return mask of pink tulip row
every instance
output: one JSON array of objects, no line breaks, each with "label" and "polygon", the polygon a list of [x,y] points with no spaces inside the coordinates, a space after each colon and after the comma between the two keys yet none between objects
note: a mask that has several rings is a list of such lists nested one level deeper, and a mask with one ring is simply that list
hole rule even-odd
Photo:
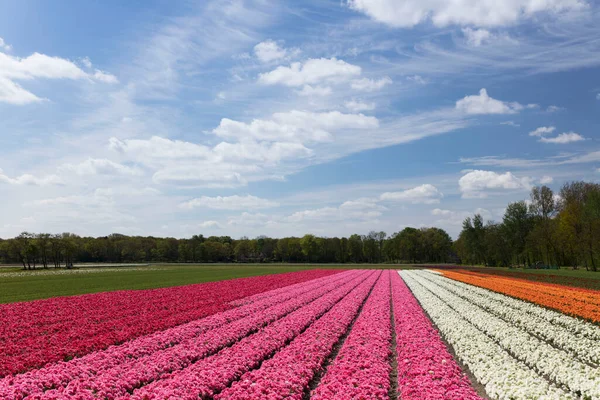
[{"label": "pink tulip row", "polygon": [[360,287],[356,289],[322,318],[317,321],[271,359],[263,362],[259,369],[245,374],[229,388],[217,395],[214,399],[223,400],[283,399],[296,400],[301,400],[308,390],[308,385],[322,368],[325,361],[355,318],[366,298],[376,282],[373,292],[378,292],[383,285],[389,291],[389,280],[386,281],[387,271],[382,275],[378,272],[376,276]]},{"label": "pink tulip row", "polygon": [[407,286],[397,274],[393,274],[392,281],[392,291],[397,347],[398,385],[399,397],[406,400],[412,399],[425,400],[476,400],[480,399],[467,378],[442,341],[440,336]]},{"label": "pink tulip row", "polygon": [[51,362],[79,356],[141,336],[189,322],[231,308],[231,302],[266,291],[337,273],[340,270],[313,270],[240,279],[161,289],[111,292],[0,305],[0,377],[29,370]]},{"label": "pink tulip row", "polygon": [[[211,398],[217,393],[226,388],[228,384],[236,380],[246,372],[261,365],[261,361],[273,354],[277,356],[285,352],[286,348],[281,352],[277,352],[305,329],[319,324],[325,320],[330,321],[332,316],[339,317],[339,308],[346,309],[353,304],[359,304],[366,296],[370,288],[377,279],[378,272],[367,272],[362,281],[343,286],[303,308],[291,314],[253,335],[246,338],[234,346],[226,349],[214,356],[203,360],[169,379],[160,381],[134,392],[134,399],[138,400],[159,399],[186,399]],[[231,398],[228,394],[223,398]],[[270,362],[266,361],[263,366]]]},{"label": "pink tulip row", "polygon": [[[315,289],[274,305],[257,313],[229,323],[163,350],[159,350],[147,356],[129,361],[125,360],[115,367],[92,376],[71,381],[65,388],[60,388],[47,391],[39,399],[52,398],[61,395],[65,398],[116,398],[120,396],[127,396],[135,389],[156,380],[162,379],[176,371],[183,369],[200,360],[211,355],[296,310],[300,309],[339,287],[344,284],[335,279],[331,279],[324,284]],[[345,285],[356,285],[364,273],[355,272],[346,277]]]},{"label": "pink tulip row", "polygon": [[390,284],[390,271],[385,271],[382,278],[367,301],[361,313],[337,356],[323,377],[316,389],[312,392],[311,399],[320,400],[374,400],[389,399],[391,366],[390,366],[392,342],[390,305],[391,301]]},{"label": "pink tulip row", "polygon": [[118,346],[112,346],[105,350],[91,353],[68,362],[61,362],[54,364],[13,377],[6,377],[0,381],[0,396],[20,397],[34,393],[40,393],[51,388],[59,388],[64,387],[75,379],[92,378],[101,373],[122,364],[154,353],[158,351],[192,339],[203,333],[240,319],[244,318],[285,301],[315,290],[321,290],[322,285],[339,283],[356,276],[357,271],[347,271],[342,273],[313,280],[289,286],[286,291],[278,290],[273,291],[274,295],[244,306],[221,312],[205,318],[136,339]]}]

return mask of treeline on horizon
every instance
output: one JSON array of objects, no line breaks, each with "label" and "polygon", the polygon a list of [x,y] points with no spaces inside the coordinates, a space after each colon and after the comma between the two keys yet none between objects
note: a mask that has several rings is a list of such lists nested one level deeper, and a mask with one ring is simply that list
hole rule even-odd
[{"label": "treeline on horizon", "polygon": [[444,263],[450,262],[491,266],[529,266],[540,262],[546,265],[581,267],[597,272],[600,260],[600,185],[595,183],[573,182],[564,184],[557,197],[548,186],[533,187],[529,201],[510,202],[501,222],[485,221],[477,214],[464,220],[462,232],[454,243],[446,231],[438,228],[406,228],[389,236],[384,232],[373,231],[366,235],[354,234],[347,238],[334,238],[319,237],[309,234],[299,237],[272,238],[266,237],[233,239],[228,236],[210,236],[196,235],[184,239],[130,236],[115,234],[103,237],[82,237],[69,233],[55,235],[44,233],[36,234],[24,232],[15,238],[0,241],[0,263],[20,263],[24,269],[60,267],[77,263],[125,263],[158,262],[204,263],[235,262],[338,263]]}]

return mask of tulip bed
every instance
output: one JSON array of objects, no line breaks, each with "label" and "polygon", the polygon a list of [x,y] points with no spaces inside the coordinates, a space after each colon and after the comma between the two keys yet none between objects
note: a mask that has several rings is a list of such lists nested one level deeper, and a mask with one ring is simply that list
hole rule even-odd
[{"label": "tulip bed", "polygon": [[338,273],[340,270],[311,270],[305,271],[246,278],[160,289],[110,292],[0,305],[0,377],[21,372],[55,361],[66,360],[141,336],[205,317],[232,307],[231,302],[266,291]]},{"label": "tulip bed", "polygon": [[600,291],[596,290],[577,288],[549,283],[539,283],[517,278],[503,277],[490,274],[476,273],[468,271],[443,271],[443,274],[449,278],[488,289],[545,306],[573,316],[584,318],[600,324]]},{"label": "tulip bed", "polygon": [[[49,362],[21,373],[13,372],[0,379],[0,400],[125,399],[144,400],[189,399],[216,400],[287,399],[342,400],[409,399],[437,400],[522,399],[600,399],[600,326],[585,320],[458,280],[449,279],[444,273],[428,270],[395,271],[383,270],[350,270],[337,273],[312,271],[173,288],[176,294],[158,295],[164,303],[157,313],[169,319],[171,325],[155,323],[149,332],[133,335],[119,343],[98,345],[96,350],[72,354],[72,359]],[[119,324],[116,316],[106,316],[107,310],[97,310],[109,320],[100,331],[135,325],[145,317],[122,311],[119,318],[132,319]],[[54,319],[50,316],[42,319],[40,329],[65,323],[67,315],[58,313]],[[181,301],[177,296],[188,296],[198,310],[195,318],[191,313],[192,307],[177,308]],[[18,364],[18,354],[27,355],[27,340],[18,352],[14,344],[11,355]],[[129,292],[133,299],[144,299],[157,291]],[[123,294],[116,294],[115,304],[124,307]],[[88,339],[92,343],[96,332],[91,321]],[[0,335],[0,344],[10,341]]]}]

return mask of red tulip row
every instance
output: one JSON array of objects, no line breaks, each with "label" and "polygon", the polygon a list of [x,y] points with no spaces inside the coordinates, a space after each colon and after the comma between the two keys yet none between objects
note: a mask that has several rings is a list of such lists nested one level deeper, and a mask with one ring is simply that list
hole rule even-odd
[{"label": "red tulip row", "polygon": [[262,363],[259,369],[245,374],[229,388],[220,393],[215,399],[222,400],[279,399],[301,400],[307,392],[309,384],[323,368],[324,363],[359,312],[361,305],[365,303],[371,289],[375,290],[384,284],[380,272],[374,289],[372,281],[368,285],[356,289],[322,318],[316,322],[272,358]]},{"label": "red tulip row", "polygon": [[[304,330],[311,331],[314,326],[333,323],[332,319],[341,318],[340,309],[347,313],[353,309],[355,313],[377,279],[379,272],[367,272],[361,279],[342,286],[305,307],[272,324],[255,334],[247,337],[235,345],[195,364],[183,371],[134,392],[133,398],[137,400],[158,399],[186,399],[211,398],[241,376],[246,372],[261,365],[262,361],[273,354],[277,357],[288,349],[285,345]],[[215,398],[232,398],[228,393]],[[276,352],[284,346],[283,352]],[[267,365],[271,361],[266,361],[262,365]]]},{"label": "red tulip row", "polygon": [[205,318],[149,335],[135,339],[118,346],[112,346],[105,350],[91,353],[79,358],[66,362],[51,364],[39,370],[33,370],[21,375],[6,377],[0,381],[0,395],[11,396],[23,396],[34,393],[41,393],[48,389],[64,387],[74,380],[94,377],[123,363],[128,362],[193,339],[201,334],[229,323],[252,315],[263,310],[308,292],[320,290],[322,285],[343,282],[356,275],[357,271],[347,271],[342,273],[289,286],[284,290],[273,290],[274,295],[241,307],[234,308]]},{"label": "red tulip row", "polygon": [[258,293],[337,273],[339,270],[312,270],[291,273],[239,279],[169,288],[137,291],[119,291],[0,305],[0,377],[25,371],[55,361],[76,357],[144,335],[192,321],[234,307],[229,303]]},{"label": "red tulip row", "polygon": [[320,383],[312,393],[311,399],[318,400],[368,400],[389,399],[391,366],[390,361],[392,342],[390,305],[391,301],[390,284],[390,271],[385,271],[382,278],[367,301],[361,313],[337,356],[323,377]]},{"label": "red tulip row", "polygon": [[114,367],[96,374],[71,381],[67,386],[46,391],[39,399],[66,398],[101,398],[112,399],[121,396],[127,396],[135,389],[157,380],[162,379],[174,372],[185,368],[213,354],[294,311],[299,309],[311,303],[344,284],[352,285],[363,279],[364,272],[353,272],[341,283],[334,276],[313,290],[301,294],[295,295],[287,301],[282,301],[264,310],[208,331],[190,339],[185,340],[171,347],[153,352],[149,355],[130,360],[125,360]]}]

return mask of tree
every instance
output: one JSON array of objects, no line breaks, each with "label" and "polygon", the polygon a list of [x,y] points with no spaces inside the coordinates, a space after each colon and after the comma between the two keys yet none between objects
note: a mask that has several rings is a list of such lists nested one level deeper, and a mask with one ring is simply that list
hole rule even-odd
[{"label": "tree", "polygon": [[509,249],[512,259],[518,264],[530,264],[526,251],[527,238],[533,228],[532,219],[525,201],[518,202],[510,203],[507,207],[503,219],[503,227],[507,239],[510,246]]}]

